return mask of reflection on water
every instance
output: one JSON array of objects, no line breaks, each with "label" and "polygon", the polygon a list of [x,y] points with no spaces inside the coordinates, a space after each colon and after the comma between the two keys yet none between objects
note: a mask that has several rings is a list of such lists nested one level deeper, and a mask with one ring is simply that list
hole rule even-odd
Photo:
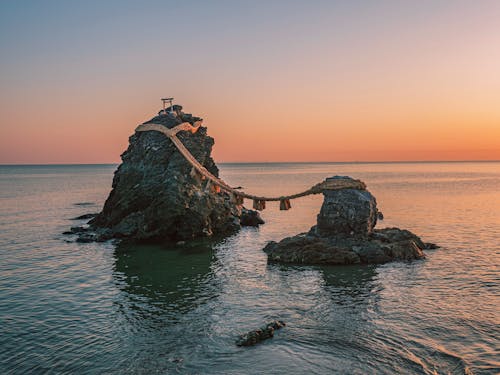
[{"label": "reflection on water", "polygon": [[130,306],[137,304],[142,306],[146,304],[151,306],[150,311],[160,314],[171,310],[175,314],[184,313],[196,307],[205,302],[205,297],[214,298],[216,294],[208,293],[209,283],[213,253],[210,245],[189,246],[170,249],[163,247],[151,245],[128,245],[119,245],[115,251],[115,270],[114,275],[117,285],[130,300]]},{"label": "reflection on water", "polygon": [[[346,342],[334,338],[341,332],[354,331],[366,318],[366,313],[377,302],[376,268],[368,266],[328,267],[288,267],[268,264],[260,249],[246,244],[238,234],[221,242],[196,246],[169,248],[150,245],[121,245],[114,252],[115,264],[113,278],[124,296],[115,302],[119,319],[134,327],[134,345],[139,346],[155,341],[159,344],[145,353],[137,353],[136,361],[142,361],[155,356],[165,357],[163,363],[143,363],[143,369],[201,373],[218,373],[227,371],[228,365],[240,372],[255,366],[256,356],[268,366],[279,368],[282,362],[290,363],[289,352],[297,350],[294,361],[298,367],[306,358],[301,352],[319,346],[344,346]],[[261,345],[264,350],[242,350],[233,345],[237,335],[276,318],[285,320],[289,325],[272,340]],[[242,233],[243,237],[257,233],[250,227]],[[208,370],[204,364],[209,358],[215,361]],[[326,365],[321,362],[314,365],[320,368]],[[336,335],[324,334],[336,330]]]},{"label": "reflection on water", "polygon": [[[380,266],[306,267],[268,265],[262,249],[266,242],[308,230],[314,222],[321,203],[320,195],[294,201],[292,211],[281,211],[273,204],[262,213],[267,223],[259,229],[249,227],[222,241],[179,247],[66,243],[60,233],[68,228],[68,219],[87,212],[89,207],[73,205],[79,202],[95,202],[100,206],[109,192],[113,167],[0,167],[1,200],[0,273],[0,373],[114,373],[245,374],[264,373],[287,374],[401,374],[491,374],[500,372],[498,353],[500,291],[498,270],[500,227],[499,203],[500,163],[320,164],[223,165],[220,172],[230,184],[243,185],[250,192],[276,194],[299,191],[335,173],[366,180],[386,218],[380,225],[405,227],[442,246],[439,250],[429,251],[427,261],[388,264]],[[238,335],[274,319],[283,319],[288,325],[272,338],[252,348],[239,348],[234,343]]]}]

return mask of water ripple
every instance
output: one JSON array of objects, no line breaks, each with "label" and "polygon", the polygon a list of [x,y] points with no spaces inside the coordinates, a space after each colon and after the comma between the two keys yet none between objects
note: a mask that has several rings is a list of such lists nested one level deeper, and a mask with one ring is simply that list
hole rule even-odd
[{"label": "water ripple", "polygon": [[[104,202],[111,183],[111,167],[50,167],[0,171],[0,227],[0,333],[2,341],[0,364],[1,373],[111,373],[234,374],[257,373],[290,374],[370,374],[491,374],[500,372],[499,354],[500,320],[499,258],[500,216],[493,202],[499,202],[500,165],[492,163],[454,163],[449,165],[407,164],[332,164],[248,166],[223,166],[222,173],[227,180],[259,193],[285,188],[295,192],[331,174],[347,174],[364,179],[375,194],[387,219],[381,224],[407,227],[443,248],[429,252],[427,261],[389,264],[381,266],[307,267],[268,265],[262,249],[266,242],[310,229],[321,202],[321,197],[310,197],[296,202],[292,211],[282,212],[272,206],[262,214],[268,223],[259,229],[245,228],[241,232],[218,243],[202,242],[185,247],[135,246],[66,243],[60,233],[73,224],[66,219],[86,213],[89,207],[73,205],[77,202]],[[234,346],[237,335],[277,318],[287,321],[287,327],[277,332],[274,338],[249,349]]]}]

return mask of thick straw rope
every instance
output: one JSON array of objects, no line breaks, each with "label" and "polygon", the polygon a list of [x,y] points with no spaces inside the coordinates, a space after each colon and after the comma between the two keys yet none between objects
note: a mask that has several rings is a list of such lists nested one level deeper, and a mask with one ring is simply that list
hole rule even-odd
[{"label": "thick straw rope", "polygon": [[231,193],[236,196],[249,199],[256,201],[279,201],[295,199],[309,195],[322,193],[325,190],[337,190],[350,188],[357,189],[365,189],[366,187],[362,181],[338,179],[334,180],[326,180],[313,186],[307,190],[302,192],[290,195],[277,197],[267,197],[248,194],[233,188],[221,179],[216,177],[207,170],[204,166],[199,163],[181,141],[177,138],[176,134],[180,131],[189,131],[194,134],[201,125],[201,121],[196,121],[194,126],[187,122],[185,122],[175,127],[170,129],[160,124],[151,123],[139,125],[136,129],[137,132],[154,131],[160,132],[170,138],[178,150],[199,174],[209,180],[214,184],[218,186],[223,190]]}]

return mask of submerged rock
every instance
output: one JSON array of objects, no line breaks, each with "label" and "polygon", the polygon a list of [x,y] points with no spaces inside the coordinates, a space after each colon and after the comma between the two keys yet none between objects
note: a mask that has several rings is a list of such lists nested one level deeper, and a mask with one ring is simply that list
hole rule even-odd
[{"label": "submerged rock", "polygon": [[77,237],[76,242],[82,243],[99,242],[100,238],[94,233],[84,233],[80,235]]},{"label": "submerged rock", "polygon": [[[396,228],[374,229],[377,221],[378,212],[375,197],[368,191],[361,187],[357,189],[327,190],[323,191],[324,199],[317,221],[317,225],[313,226],[309,232],[286,238],[278,242],[271,241],[264,248],[270,262],[276,262],[302,264],[335,264],[384,263],[397,260],[406,261],[426,258],[423,250],[437,245],[431,244],[426,244],[417,236],[409,231]],[[333,177],[338,178],[354,180],[349,177]]]},{"label": "submerged rock", "polygon": [[277,320],[267,324],[259,329],[251,331],[245,334],[240,336],[236,343],[237,346],[251,346],[256,344],[266,339],[270,338],[274,336],[274,331],[282,328],[287,325],[281,320]]},{"label": "submerged rock", "polygon": [[89,231],[89,226],[87,225],[81,225],[83,226],[79,226],[71,227],[69,232],[63,232],[66,234],[75,234],[84,233]]},{"label": "submerged rock", "polygon": [[[105,203],[103,210],[88,223],[99,240],[113,238],[155,241],[182,241],[195,238],[229,234],[240,228],[241,206],[235,204],[227,193],[216,191],[196,174],[192,172],[192,167],[178,151],[174,144],[165,135],[155,131],[136,133],[130,137],[128,149],[122,154],[122,163],[115,172],[111,192]],[[211,156],[211,151],[215,141],[208,135],[206,127],[200,127],[195,134],[181,132],[176,135],[199,162],[214,175],[218,176],[219,171]],[[170,129],[184,122],[193,123],[202,119],[180,111],[182,107],[176,105],[174,113],[160,114],[146,123],[160,123]]]},{"label": "submerged rock", "polygon": [[72,218],[71,220],[86,220],[91,219],[98,215],[98,213],[87,213],[89,214],[84,214],[77,217]]}]

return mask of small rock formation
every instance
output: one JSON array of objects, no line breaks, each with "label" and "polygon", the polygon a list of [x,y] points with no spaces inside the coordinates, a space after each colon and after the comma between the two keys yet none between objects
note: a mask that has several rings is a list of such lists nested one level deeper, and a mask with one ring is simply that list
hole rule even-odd
[{"label": "small rock formation", "polygon": [[[123,238],[144,241],[181,241],[196,238],[230,234],[240,228],[241,206],[236,204],[227,193],[218,191],[193,171],[192,167],[178,151],[174,144],[165,135],[155,131],[137,132],[129,138],[129,147],[122,155],[122,163],[115,172],[111,192],[105,203],[103,210],[89,222],[90,228],[78,238],[82,242],[107,240],[113,238]],[[199,162],[216,177],[219,171],[211,156],[211,151],[215,141],[208,135],[206,127],[200,127],[195,134],[180,132],[177,136]],[[172,113],[161,111],[159,115],[146,122],[161,124],[168,128],[172,128],[184,122],[193,124],[201,119],[190,114],[184,113],[181,106],[175,105]]]},{"label": "small rock formation", "polygon": [[97,216],[99,214],[97,213],[87,213],[89,214],[84,214],[73,218],[70,220],[86,220],[91,219]]},{"label": "small rock formation", "polygon": [[[268,256],[268,261],[273,262],[304,264],[347,264],[370,263],[384,263],[396,260],[412,260],[425,258],[424,249],[435,248],[436,244],[424,244],[419,237],[408,231],[396,228],[374,229],[380,213],[377,209],[375,196],[362,187],[358,189],[324,190],[324,199],[320,212],[317,217],[317,225],[313,226],[309,232],[286,238],[277,243],[273,241],[269,242],[264,249]],[[336,176],[326,180],[337,179],[342,179],[360,182],[349,177]]]},{"label": "small rock formation", "polygon": [[261,217],[259,212],[254,210],[250,210],[243,207],[242,210],[240,220],[240,224],[243,226],[248,226],[257,227],[260,225],[265,223],[265,222]]},{"label": "small rock formation", "polygon": [[[350,233],[358,235],[366,235],[371,233],[377,221],[377,210],[375,197],[371,193],[366,190],[352,189],[344,189],[342,190],[326,190],[323,192],[324,196],[324,201],[317,219],[316,234],[321,237],[328,237]],[[342,177],[333,177],[326,180],[339,179],[349,179]]]},{"label": "small rock formation", "polygon": [[256,344],[266,339],[270,338],[274,336],[274,331],[282,328],[287,325],[281,320],[277,320],[267,324],[263,327],[259,329],[252,331],[240,336],[236,343],[237,346],[251,346]]}]

